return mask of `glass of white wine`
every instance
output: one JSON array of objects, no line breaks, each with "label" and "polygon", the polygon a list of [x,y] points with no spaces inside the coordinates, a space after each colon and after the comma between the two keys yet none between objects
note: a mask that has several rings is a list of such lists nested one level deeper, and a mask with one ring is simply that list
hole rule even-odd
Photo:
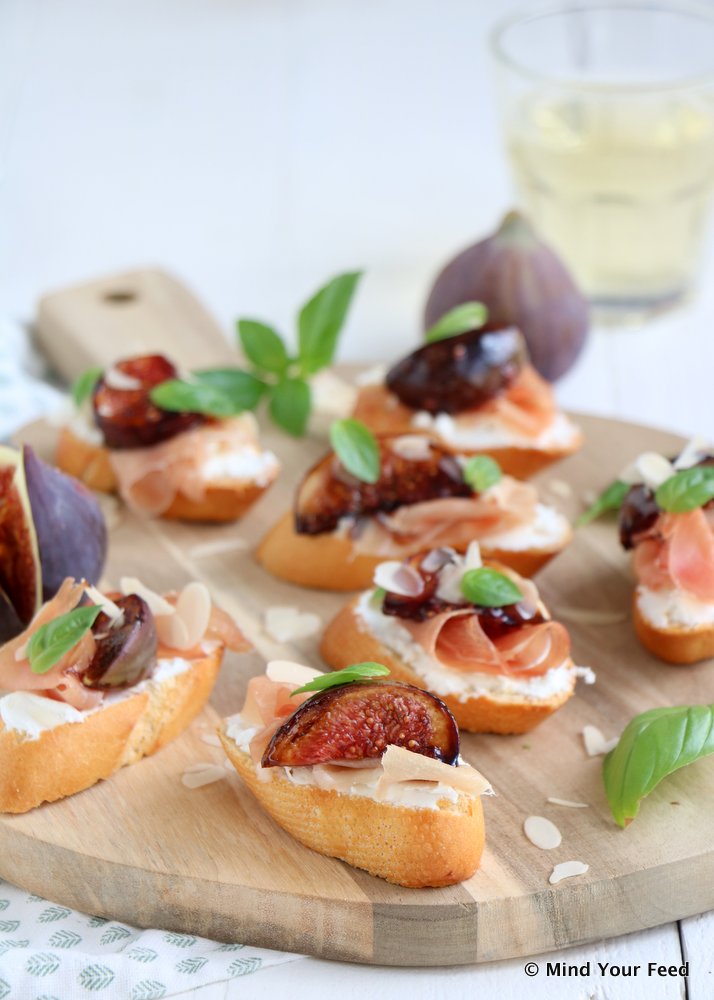
[{"label": "glass of white wine", "polygon": [[602,318],[639,318],[678,302],[693,286],[714,183],[714,6],[682,2],[576,0],[558,7],[527,11],[500,22],[492,33],[492,48],[497,66],[506,140],[523,206],[543,238],[559,252]]}]

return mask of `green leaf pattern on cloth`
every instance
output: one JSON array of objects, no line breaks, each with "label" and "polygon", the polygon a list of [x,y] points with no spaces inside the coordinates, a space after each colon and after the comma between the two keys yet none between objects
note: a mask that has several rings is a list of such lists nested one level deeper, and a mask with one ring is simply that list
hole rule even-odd
[{"label": "green leaf pattern on cloth", "polygon": [[57,1000],[64,997],[95,997],[107,1000],[123,997],[133,1000],[161,1000],[183,992],[256,972],[263,968],[297,959],[302,956],[250,947],[239,943],[222,944],[192,935],[169,931],[137,929],[105,918],[85,915],[25,892],[0,879],[0,1000]]}]

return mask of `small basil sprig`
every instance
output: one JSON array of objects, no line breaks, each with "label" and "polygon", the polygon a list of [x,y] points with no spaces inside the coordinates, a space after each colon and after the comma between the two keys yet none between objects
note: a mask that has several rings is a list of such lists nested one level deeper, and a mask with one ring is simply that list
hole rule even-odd
[{"label": "small basil sprig", "polygon": [[617,479],[605,489],[591,506],[582,514],[578,517],[575,523],[576,527],[581,527],[588,524],[608,512],[619,510],[631,486]]},{"label": "small basil sprig", "polygon": [[482,302],[471,301],[457,305],[439,318],[436,323],[425,332],[425,341],[432,342],[440,340],[481,328],[486,322],[488,318],[488,309]]},{"label": "small basil sprig", "polygon": [[254,409],[263,393],[264,387],[260,381],[250,374],[237,369],[224,368],[194,372],[189,378],[168,380],[154,387],[149,394],[151,401],[162,409],[180,412],[194,412],[219,418],[229,418],[247,410]]},{"label": "small basil sprig", "polygon": [[387,676],[390,672],[389,668],[376,662],[369,661],[351,665],[336,672],[321,674],[301,687],[291,692],[291,696],[302,693],[325,690],[331,687],[376,677]]},{"label": "small basil sprig", "polygon": [[46,674],[68,652],[78,643],[93,624],[101,611],[101,607],[97,605],[88,605],[76,608],[40,626],[31,636],[27,645],[26,655],[30,663],[30,669],[35,674]]},{"label": "small basil sprig", "polygon": [[523,597],[521,590],[507,575],[489,567],[480,567],[466,572],[461,579],[460,586],[463,594],[469,602],[482,607],[501,607],[518,603]]},{"label": "small basil sprig", "polygon": [[691,511],[702,506],[714,498],[714,466],[695,466],[677,472],[658,487],[655,493],[655,499],[658,505],[662,510],[672,513],[682,513]]},{"label": "small basil sprig", "polygon": [[464,479],[477,494],[485,491],[500,481],[502,477],[502,470],[498,463],[490,456],[478,455],[471,458],[464,464],[463,471]]},{"label": "small basil sprig", "polygon": [[638,814],[640,802],[667,776],[680,768],[714,752],[714,705],[698,705],[661,708],[644,712],[633,719],[624,730],[617,745],[605,758],[603,765],[603,777],[607,798],[615,821],[623,828]]},{"label": "small basil sprig", "polygon": [[93,367],[80,374],[74,382],[71,388],[71,394],[76,407],[81,407],[85,400],[89,398],[97,382],[103,373],[103,369],[99,367]]},{"label": "small basil sprig", "polygon": [[333,450],[346,470],[362,481],[373,485],[379,480],[381,469],[381,461],[379,445],[373,433],[362,422],[349,418],[333,421],[330,430],[330,439]]}]

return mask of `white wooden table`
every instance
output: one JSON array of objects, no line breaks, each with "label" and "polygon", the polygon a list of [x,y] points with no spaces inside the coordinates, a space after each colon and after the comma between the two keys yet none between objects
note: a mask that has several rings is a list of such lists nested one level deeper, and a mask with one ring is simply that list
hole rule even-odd
[{"label": "white wooden table", "polygon": [[[11,318],[30,319],[38,293],[108,271],[157,262],[188,280],[229,328],[236,314],[260,316],[290,330],[295,306],[330,273],[361,266],[367,272],[344,339],[344,360],[392,358],[415,343],[430,278],[450,253],[492,229],[512,199],[487,64],[485,36],[494,15],[513,7],[513,0],[260,0],[103,0],[3,1],[0,10],[0,199],[0,309]],[[289,989],[293,998],[307,998],[339,981],[342,1000],[376,994],[421,998],[490,996],[543,998],[684,997],[684,981],[651,978],[607,979],[598,974],[596,961],[629,964],[690,962],[689,1000],[706,1000],[714,994],[713,957],[714,915],[555,955],[571,963],[592,962],[593,975],[582,979],[526,978],[522,961],[451,970],[368,969],[309,960],[276,967],[226,986],[225,997],[261,997]],[[641,328],[596,331],[578,367],[558,386],[562,405],[714,437],[714,261],[705,262],[699,297],[688,307]],[[225,995],[212,986],[201,992],[211,998]]]}]

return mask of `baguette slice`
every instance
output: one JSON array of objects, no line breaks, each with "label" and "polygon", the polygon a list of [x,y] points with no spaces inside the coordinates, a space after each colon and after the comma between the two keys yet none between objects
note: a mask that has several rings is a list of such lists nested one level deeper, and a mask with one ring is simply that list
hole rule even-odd
[{"label": "baguette slice", "polygon": [[[376,567],[390,557],[383,554],[356,553],[353,541],[346,534],[331,532],[315,535],[301,534],[295,531],[293,513],[288,511],[262,539],[256,552],[257,561],[269,572],[279,578],[304,587],[346,592],[370,587]],[[485,559],[499,562],[523,576],[532,576],[565,547],[571,538],[570,527],[556,545],[526,550],[489,548],[487,538],[480,542],[481,553]],[[416,538],[412,551],[400,554],[399,558],[422,551],[424,542]]]},{"label": "baguette slice", "polygon": [[[530,478],[548,466],[565,458],[577,451],[582,446],[583,438],[579,430],[565,446],[545,448],[518,445],[468,449],[462,445],[455,446],[431,429],[428,433],[444,447],[459,455],[488,455],[496,460],[504,473],[520,479]],[[361,387],[352,416],[361,421],[377,434],[413,434],[417,430],[412,422],[416,411],[404,406],[383,384]]]},{"label": "baguette slice", "polygon": [[[462,701],[455,695],[431,691],[448,706],[461,729],[476,733],[521,734],[533,729],[564,704],[573,694],[577,675],[573,671],[571,688],[548,698],[526,699],[521,696],[501,693],[469,697]],[[381,663],[390,668],[390,677],[428,690],[425,681],[393,651],[386,646],[366,629],[355,610],[359,598],[355,598],[341,610],[326,628],[320,646],[320,653],[326,664],[335,671],[356,662],[371,661]]]},{"label": "baguette slice", "polygon": [[38,739],[29,739],[16,730],[8,729],[0,722],[0,812],[19,813],[82,791],[121,768],[155,752],[181,734],[204,706],[210,695],[218,674],[223,655],[222,645],[203,657],[192,661],[190,668],[90,712],[82,722],[68,723],[43,731]]},{"label": "baguette slice", "polygon": [[485,835],[481,798],[460,794],[456,802],[442,801],[437,809],[414,809],[309,786],[292,784],[280,768],[270,768],[274,773],[270,780],[261,780],[251,757],[229,737],[223,724],[219,730],[219,736],[226,753],[243,781],[276,823],[304,845],[326,856],[335,857],[395,884],[418,888],[451,885],[470,877],[478,867],[483,850]]},{"label": "baguette slice", "polygon": [[[271,484],[260,485],[253,481],[220,481],[209,483],[201,500],[192,500],[180,493],[176,495],[170,506],[160,514],[161,518],[203,522],[224,523],[239,520]],[[111,463],[109,450],[102,446],[93,444],[76,437],[69,428],[63,427],[59,435],[56,453],[56,463],[59,468],[84,482],[89,488],[104,492],[118,492],[118,482]]]},{"label": "baguette slice", "polygon": [[647,617],[640,606],[637,589],[633,598],[633,623],[637,637],[645,648],[660,659],[675,665],[690,665],[714,657],[714,625],[704,624],[696,627],[672,626],[665,628],[654,624]]}]

